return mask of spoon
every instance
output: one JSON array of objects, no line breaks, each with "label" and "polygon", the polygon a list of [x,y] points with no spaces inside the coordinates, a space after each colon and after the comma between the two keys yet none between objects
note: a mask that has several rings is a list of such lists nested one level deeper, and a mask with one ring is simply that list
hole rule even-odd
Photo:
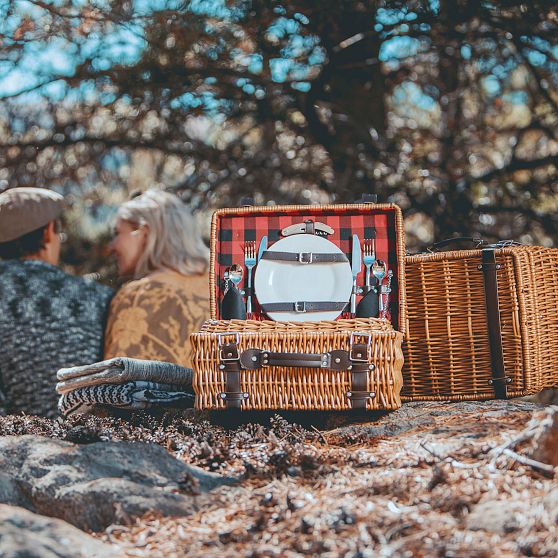
[{"label": "spoon", "polygon": [[382,282],[385,277],[387,273],[387,264],[382,260],[376,260],[372,267],[372,272],[378,283],[379,305],[379,311],[381,312],[383,311],[382,290]]},{"label": "spoon", "polygon": [[232,264],[228,271],[228,276],[230,281],[237,287],[242,280],[243,272],[243,268],[238,264]]}]

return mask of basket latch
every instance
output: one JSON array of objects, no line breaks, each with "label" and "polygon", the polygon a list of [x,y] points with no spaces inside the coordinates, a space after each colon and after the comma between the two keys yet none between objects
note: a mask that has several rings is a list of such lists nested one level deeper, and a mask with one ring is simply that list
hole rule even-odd
[{"label": "basket latch", "polygon": [[241,391],[241,368],[239,348],[240,336],[238,332],[228,332],[217,335],[220,361],[219,369],[224,371],[225,377],[225,391],[219,394],[220,398],[224,400],[227,408],[241,408],[241,402],[249,397],[248,393]]},{"label": "basket latch", "polygon": [[371,346],[372,336],[370,333],[352,332],[350,338],[349,355],[351,375],[351,389],[345,394],[351,402],[353,409],[365,409],[367,400],[375,397],[376,392],[368,389],[368,372],[374,370],[375,366],[371,361]]}]

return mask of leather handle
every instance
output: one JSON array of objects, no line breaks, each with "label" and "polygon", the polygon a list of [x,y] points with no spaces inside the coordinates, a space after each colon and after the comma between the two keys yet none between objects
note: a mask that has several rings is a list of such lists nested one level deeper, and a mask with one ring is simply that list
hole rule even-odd
[{"label": "leather handle", "polygon": [[268,351],[250,348],[244,351],[240,356],[240,361],[243,369],[252,370],[270,366],[289,367],[319,368],[340,371],[349,369],[351,365],[348,351],[340,350],[331,351],[326,353],[292,353]]},{"label": "leather handle", "polygon": [[308,220],[304,222],[291,225],[282,229],[281,234],[285,237],[290,236],[296,234],[307,234],[330,235],[334,233],[334,229],[324,223]]},{"label": "leather handle", "polygon": [[454,243],[463,242],[470,242],[474,244],[476,248],[480,247],[486,243],[486,241],[482,239],[477,237],[465,236],[460,236],[447,239],[434,243],[427,247],[426,251],[433,252],[445,247]]}]

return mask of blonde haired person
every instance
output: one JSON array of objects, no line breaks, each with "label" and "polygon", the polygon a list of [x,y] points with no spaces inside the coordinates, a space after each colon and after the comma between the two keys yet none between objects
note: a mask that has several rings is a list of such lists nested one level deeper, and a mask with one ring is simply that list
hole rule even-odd
[{"label": "blonde haired person", "polygon": [[133,278],[120,289],[111,304],[105,342],[105,359],[121,356],[170,362],[191,367],[189,334],[196,331],[209,316],[208,251],[202,239],[197,224],[185,204],[175,195],[159,190],[149,190],[122,205],[118,208],[114,239],[111,244],[111,251],[115,255],[120,276]]}]

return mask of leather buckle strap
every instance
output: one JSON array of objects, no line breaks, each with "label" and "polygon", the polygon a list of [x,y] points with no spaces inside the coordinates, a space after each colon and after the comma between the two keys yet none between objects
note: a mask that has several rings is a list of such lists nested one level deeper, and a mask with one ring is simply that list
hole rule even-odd
[{"label": "leather buckle strap", "polygon": [[337,350],[324,353],[294,353],[276,352],[250,348],[242,352],[240,356],[241,365],[243,369],[253,370],[270,366],[286,367],[319,368],[340,371],[350,369],[351,364],[348,351],[342,350]]},{"label": "leather buckle strap", "polygon": [[235,344],[229,344],[221,347],[220,352],[220,361],[223,362],[234,361],[238,361],[240,357],[238,350],[238,346]]},{"label": "leather buckle strap", "polygon": [[505,370],[501,330],[500,311],[499,306],[497,272],[501,265],[496,263],[494,248],[482,249],[482,263],[479,267],[483,272],[486,308],[492,372],[492,378],[489,382],[493,387],[496,398],[503,399],[507,398],[507,385],[511,382],[511,378],[506,376]]},{"label": "leather buckle strap", "polygon": [[265,313],[272,312],[279,312],[283,311],[288,312],[295,312],[300,313],[325,311],[342,310],[347,306],[347,301],[338,302],[326,301],[314,301],[310,302],[304,301],[298,301],[294,302],[282,302],[261,304],[260,307]]},{"label": "leather buckle strap", "polygon": [[[240,356],[238,348],[239,337],[238,333],[218,334],[219,355],[220,361],[219,368],[224,371],[225,379],[225,391],[220,393],[220,397],[225,401],[227,408],[233,408],[240,409],[242,401],[248,397],[246,393],[241,391],[241,367]],[[224,342],[224,339],[234,336],[234,341],[230,342]]]},{"label": "leather buckle strap", "polygon": [[[371,334],[352,333],[351,337],[351,341],[349,353],[349,358],[351,362],[351,389],[345,394],[351,401],[352,409],[366,409],[366,403],[368,399],[375,397],[376,392],[368,389],[368,380],[369,372],[374,370],[375,365],[369,362],[371,354]],[[366,343],[356,342],[366,339]]]},{"label": "leather buckle strap", "polygon": [[[228,333],[218,333],[217,338],[219,350],[220,361],[224,362],[229,361],[239,360],[238,345],[240,342],[240,334],[237,332],[232,332]],[[234,341],[229,341],[228,343],[224,340],[234,338]]]},{"label": "leather buckle strap", "polygon": [[[370,358],[372,335],[368,333],[352,332],[350,338],[350,352],[349,356],[352,362],[367,362]],[[365,340],[365,344],[361,342]]]},{"label": "leather buckle strap", "polygon": [[293,262],[297,262],[302,264],[323,263],[331,263],[348,262],[346,255],[342,253],[335,253],[293,252],[287,252],[267,250],[262,254],[261,259],[276,261]]}]

